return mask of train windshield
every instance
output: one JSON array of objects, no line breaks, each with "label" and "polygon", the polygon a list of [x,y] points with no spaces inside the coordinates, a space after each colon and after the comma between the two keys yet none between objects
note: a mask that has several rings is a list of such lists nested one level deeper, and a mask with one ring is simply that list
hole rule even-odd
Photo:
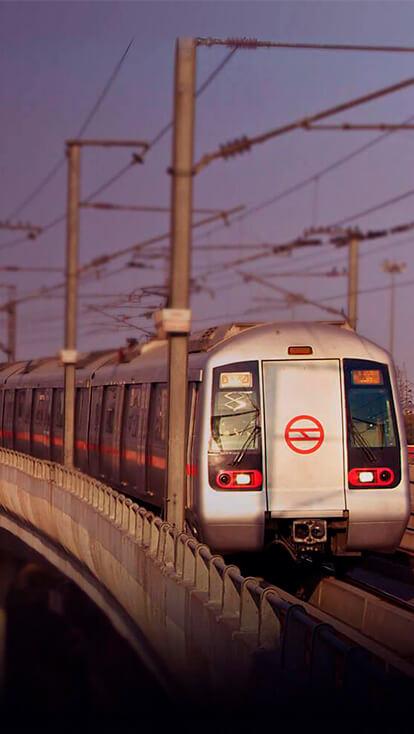
[{"label": "train windshield", "polygon": [[357,360],[345,359],[344,364],[347,407],[348,441],[348,455],[350,467],[378,466],[391,467],[395,473],[396,477],[400,475],[399,444],[392,393],[388,370],[386,365],[365,360]]},{"label": "train windshield", "polygon": [[210,452],[242,452],[257,451],[260,447],[260,416],[257,362],[242,362],[228,365],[214,369],[213,376],[213,389]]}]

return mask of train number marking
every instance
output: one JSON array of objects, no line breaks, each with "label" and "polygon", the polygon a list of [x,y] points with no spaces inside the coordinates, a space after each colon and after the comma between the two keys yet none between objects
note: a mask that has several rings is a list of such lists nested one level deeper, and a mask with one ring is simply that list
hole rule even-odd
[{"label": "train number marking", "polygon": [[290,449],[296,453],[305,454],[309,454],[318,450],[322,445],[325,436],[323,427],[319,420],[310,415],[299,415],[291,419],[286,426],[285,431],[285,440]]}]

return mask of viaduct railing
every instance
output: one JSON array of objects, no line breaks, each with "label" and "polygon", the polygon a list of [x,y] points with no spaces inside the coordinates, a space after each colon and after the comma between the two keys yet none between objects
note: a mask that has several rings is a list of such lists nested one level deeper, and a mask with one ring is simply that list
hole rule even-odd
[{"label": "viaduct railing", "polygon": [[389,651],[321,612],[257,578],[243,578],[236,566],[226,565],[222,557],[213,555],[209,548],[183,533],[177,534],[171,526],[106,485],[77,471],[8,450],[0,448],[0,504],[4,510],[40,532],[81,562],[117,600],[163,662],[175,693],[197,705],[211,706],[212,700],[225,708],[248,701],[253,710],[256,705],[290,700],[290,694],[316,697],[320,693],[326,706],[327,692],[333,705],[358,701],[365,707],[387,704],[412,683],[413,667]]}]

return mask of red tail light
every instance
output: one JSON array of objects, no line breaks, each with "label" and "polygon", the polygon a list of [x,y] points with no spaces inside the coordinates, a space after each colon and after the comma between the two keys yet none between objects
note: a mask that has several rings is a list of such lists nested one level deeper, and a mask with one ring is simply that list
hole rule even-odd
[{"label": "red tail light", "polygon": [[226,470],[218,472],[216,479],[216,483],[219,488],[229,490],[242,490],[261,489],[263,480],[261,472],[257,470]]},{"label": "red tail light", "polygon": [[386,487],[392,485],[395,480],[395,475],[392,469],[385,467],[377,467],[373,468],[370,467],[366,468],[354,468],[349,471],[348,475],[349,485],[353,485],[351,488],[375,487]]}]

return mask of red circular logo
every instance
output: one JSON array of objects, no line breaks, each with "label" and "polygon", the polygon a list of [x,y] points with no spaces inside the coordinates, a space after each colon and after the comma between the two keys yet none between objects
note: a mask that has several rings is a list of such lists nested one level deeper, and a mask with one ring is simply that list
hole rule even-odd
[{"label": "red circular logo", "polygon": [[324,430],[320,421],[313,417],[308,415],[299,415],[290,420],[286,426],[285,431],[285,439],[287,444],[292,451],[302,454],[309,454],[314,452],[320,448],[324,440]]}]

